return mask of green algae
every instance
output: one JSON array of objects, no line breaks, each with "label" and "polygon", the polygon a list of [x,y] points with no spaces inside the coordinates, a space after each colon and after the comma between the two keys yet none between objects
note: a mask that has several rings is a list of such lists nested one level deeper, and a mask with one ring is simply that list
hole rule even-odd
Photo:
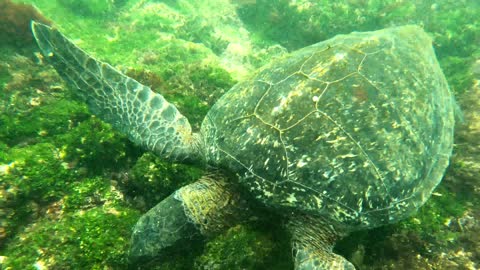
[{"label": "green algae", "polygon": [[[3,238],[10,238],[24,225],[29,223],[39,215],[40,208],[61,198],[68,190],[68,184],[75,179],[73,173],[64,167],[63,162],[59,157],[57,149],[52,143],[40,143],[24,147],[16,147],[6,150],[0,161],[6,169],[0,174],[1,180],[0,189],[1,195],[0,202],[6,219],[0,226],[5,230],[6,234]],[[4,239],[0,239],[0,247],[2,244]]]},{"label": "green algae", "polygon": [[[92,269],[110,267],[121,269],[126,267],[125,254],[131,226],[139,215],[134,209],[146,210],[177,188],[198,178],[202,170],[182,165],[167,163],[130,145],[125,138],[97,119],[88,116],[84,106],[70,100],[70,95],[54,94],[52,98],[39,94],[44,102],[27,110],[20,104],[30,99],[35,90],[26,88],[33,81],[24,81],[15,90],[24,92],[13,100],[16,113],[0,114],[0,164],[16,163],[10,175],[0,177],[11,185],[6,202],[10,225],[6,229],[17,234],[1,252],[9,257],[9,266],[27,269],[39,260],[59,268],[67,267],[68,257],[73,266]],[[80,17],[75,11],[76,2],[57,5],[54,1],[33,1],[57,23],[60,28],[87,50],[123,69],[130,68],[153,71],[163,81],[158,90],[175,103],[197,128],[211,104],[236,81],[211,57],[226,49],[226,41],[210,33],[213,28],[197,17],[177,17],[182,8],[181,1],[165,1],[162,11],[169,11],[163,15],[145,14],[140,8],[115,22],[108,14],[111,10],[118,15],[134,6],[134,1],[112,8],[90,6],[96,10],[84,12],[90,17]],[[248,6],[240,5],[238,11],[258,44],[281,44],[290,49],[299,48],[337,34],[383,27],[390,24],[420,23],[433,35],[437,52],[450,84],[456,93],[463,93],[475,82],[467,70],[478,54],[478,10],[458,2],[435,3],[427,1],[414,8],[413,4],[403,1],[392,2],[368,1],[367,6],[363,6],[364,1],[349,1],[349,5],[327,1],[321,2],[322,9],[301,9],[288,5],[288,1],[257,1],[257,17]],[[443,251],[458,239],[460,232],[451,228],[467,208],[469,198],[465,199],[462,193],[451,192],[453,188],[443,183],[436,192],[443,195],[432,197],[416,216],[398,224],[355,234],[339,247],[343,255],[358,258],[360,269],[394,264],[398,265],[420,254],[434,260],[431,250]],[[236,267],[264,267],[270,256],[287,257],[290,249],[287,238],[279,247],[273,247],[273,240],[267,232],[239,225],[208,242],[204,250],[187,256],[173,256],[171,261],[161,264],[157,269],[203,269],[207,266]],[[45,218],[45,208],[52,207],[59,199],[64,205],[65,215],[58,220]],[[131,213],[119,217],[97,206],[108,202],[116,204],[123,201],[129,208],[117,208]],[[12,74],[0,66],[0,89],[13,80]],[[83,245],[84,249],[71,246],[62,250],[58,248],[64,244],[60,237],[77,246]],[[49,241],[48,234],[58,234],[59,238]],[[57,258],[60,264],[52,264],[47,258]],[[287,267],[278,269],[291,269],[291,262],[285,259]],[[412,260],[409,268],[420,267]],[[277,256],[280,248],[288,253]],[[112,229],[111,223],[122,229]],[[106,178],[110,174],[121,175]],[[20,181],[25,175],[28,181]],[[251,252],[259,252],[257,258]],[[103,260],[99,254],[109,257]],[[20,238],[29,240],[21,243]],[[115,244],[107,247],[107,242]]]},{"label": "green algae", "polygon": [[127,208],[117,207],[106,208],[100,207],[69,213],[55,219],[43,218],[27,228],[20,238],[16,238],[9,244],[9,248],[5,254],[7,258],[4,266],[8,269],[36,269],[40,266],[56,269],[126,269],[129,240],[128,236],[133,225],[139,217],[139,212]]},{"label": "green algae", "polygon": [[90,175],[100,173],[119,166],[125,161],[129,143],[125,136],[120,134],[112,129],[110,125],[103,122],[95,117],[91,117],[86,120],[78,123],[67,132],[56,137],[55,142],[61,150],[63,157],[70,167],[78,169],[83,168],[84,172]]},{"label": "green algae", "polygon": [[[203,254],[196,258],[195,265],[197,269],[287,269],[291,269],[291,261],[287,259],[292,256],[291,255],[287,236],[274,229],[263,226],[273,226],[273,224],[263,224],[258,226],[244,225],[238,225],[231,228],[211,240],[207,243]],[[278,258],[285,258],[279,261]]]},{"label": "green algae", "polygon": [[415,24],[421,25],[433,38],[433,43],[440,61],[449,81],[457,93],[463,93],[471,87],[471,78],[457,78],[464,75],[475,54],[478,56],[478,44],[480,29],[480,22],[477,20],[479,5],[476,1],[423,1],[416,3],[405,1],[351,1],[347,2],[329,1],[297,1],[293,3],[286,0],[276,1],[258,0],[255,5],[246,4],[238,6],[238,11],[240,16],[252,32],[256,32],[262,39],[272,40],[291,50],[297,49],[332,37],[338,34],[345,34],[355,31],[370,31],[394,25]]},{"label": "green algae", "polygon": [[146,211],[168,196],[177,189],[196,180],[201,176],[203,171],[198,168],[181,164],[172,164],[148,152],[142,155],[131,168],[129,178],[124,180],[123,187],[127,195],[141,200],[141,208]]},{"label": "green algae", "polygon": [[[10,112],[0,115],[0,122],[3,123],[0,127],[0,139],[13,145],[32,137],[41,136],[51,136],[65,133],[69,128],[69,122],[86,117],[86,111],[84,105],[80,105],[76,103],[65,100],[59,100],[52,103],[34,107],[30,110],[24,112],[20,114],[14,110]],[[22,123],[30,123],[27,125]]]},{"label": "green algae", "polygon": [[[337,244],[336,249],[340,254],[344,254],[360,269],[380,269],[393,264],[402,265],[410,269],[419,269],[428,267],[428,263],[421,258],[427,260],[437,254],[452,249],[459,240],[463,233],[458,227],[458,222],[468,209],[470,198],[466,198],[460,193],[452,192],[444,185],[440,185],[432,197],[420,208],[416,214],[409,218],[396,224],[388,225],[371,230],[354,232]],[[389,267],[388,269],[396,269]]]},{"label": "green algae", "polygon": [[67,189],[67,185],[73,178],[73,174],[69,169],[64,166],[63,161],[59,155],[58,149],[52,143],[39,143],[25,147],[15,147],[8,151],[7,160],[2,161],[8,163],[13,163],[9,173],[3,175],[3,179],[9,184],[11,188],[15,187],[17,196],[40,203],[47,203],[60,198],[60,194]]},{"label": "green algae", "polygon": [[450,86],[453,91],[457,93],[463,93],[467,91],[471,88],[474,83],[474,79],[470,70],[470,68],[475,60],[471,57],[447,56],[440,61],[441,65],[444,70],[445,75]]},{"label": "green algae", "polygon": [[97,16],[95,17],[110,15],[112,15],[108,13],[112,13],[119,4],[123,4],[124,0],[118,3],[120,1],[106,0],[60,0],[59,3],[63,5],[67,8],[72,10],[77,14],[85,16]]},{"label": "green algae", "polygon": [[100,205],[107,204],[110,206],[120,206],[124,205],[123,200],[123,194],[121,194],[111,182],[111,180],[98,176],[90,178],[85,178],[80,181],[75,182],[69,185],[69,191],[62,199],[63,204],[61,209],[66,212],[74,212],[78,210],[91,208]]},{"label": "green algae", "polygon": [[448,227],[450,223],[455,221],[463,215],[467,209],[467,204],[468,200],[458,193],[454,193],[446,189],[447,188],[443,185],[437,189],[432,198],[430,198],[424,206],[420,208],[415,216],[399,224],[399,227],[414,232],[418,233],[420,237],[426,241],[434,242],[438,244],[445,244],[455,238],[454,235],[448,232]]},{"label": "green algae", "polygon": [[4,89],[6,84],[11,80],[11,76],[8,71],[6,67],[4,66],[0,66],[0,89]]}]

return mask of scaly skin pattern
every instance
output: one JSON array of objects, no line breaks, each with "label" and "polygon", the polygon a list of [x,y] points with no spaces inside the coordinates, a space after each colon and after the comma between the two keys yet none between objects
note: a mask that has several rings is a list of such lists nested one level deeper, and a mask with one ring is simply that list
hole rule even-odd
[{"label": "scaly skin pattern", "polygon": [[333,252],[334,245],[337,240],[346,235],[346,232],[332,225],[336,223],[321,217],[316,217],[299,214],[291,216],[287,224],[287,228],[292,235],[292,243],[295,266],[295,270],[355,270],[355,267],[349,261]]},{"label": "scaly skin pattern", "polygon": [[230,182],[225,176],[218,171],[214,171],[205,175],[198,181],[194,184],[183,187],[177,191],[175,196],[182,201],[186,215],[190,218],[197,228],[201,231],[203,235],[209,236],[214,235],[236,224],[247,221],[255,216],[248,202],[241,195],[237,187]]},{"label": "scaly skin pattern", "polygon": [[187,245],[190,241],[203,239],[202,235],[190,218],[185,214],[184,207],[181,200],[174,193],[155,206],[142,216],[134,227],[131,242],[130,256],[133,265],[139,262],[143,262],[148,261],[160,256],[165,255],[170,251],[174,251]]},{"label": "scaly skin pattern", "polygon": [[240,197],[239,193],[235,186],[225,181],[226,177],[217,171],[205,175],[196,182],[183,187],[172,194],[142,216],[134,227],[130,255],[135,262],[163,255],[168,251],[186,245],[189,241],[213,236],[236,224],[249,220],[253,215],[248,203]]},{"label": "scaly skin pattern", "polygon": [[202,157],[198,138],[196,134],[192,134],[191,126],[188,121],[173,105],[168,102],[159,94],[153,92],[150,88],[139,83],[135,80],[124,75],[108,64],[94,59],[75,45],[57,30],[40,23],[32,22],[32,31],[44,57],[51,63],[66,82],[75,90],[77,95],[88,104],[89,109],[95,114],[118,130],[128,135],[131,141],[163,157],[173,161],[193,160],[198,162]]}]

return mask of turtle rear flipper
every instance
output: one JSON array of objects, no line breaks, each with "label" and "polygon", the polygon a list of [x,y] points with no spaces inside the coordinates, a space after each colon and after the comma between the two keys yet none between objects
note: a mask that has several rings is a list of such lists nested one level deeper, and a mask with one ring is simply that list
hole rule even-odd
[{"label": "turtle rear flipper", "polygon": [[176,161],[192,160],[197,162],[203,160],[199,137],[191,132],[191,127],[187,119],[178,111],[176,107],[165,100],[162,95],[153,92],[150,88],[123,74],[108,64],[95,59],[76,46],[55,28],[36,22],[32,21],[32,31],[36,41],[43,55],[55,68],[58,72],[88,105],[89,109],[103,120],[111,124],[115,128],[127,134],[132,141],[165,158]]},{"label": "turtle rear flipper", "polygon": [[287,228],[292,235],[292,243],[295,265],[295,270],[355,270],[353,264],[341,256],[333,252],[333,248],[336,241],[346,235],[346,232],[332,226],[332,222],[322,217],[316,217],[299,214],[292,217],[287,224]]},{"label": "turtle rear flipper", "polygon": [[181,188],[175,192],[151,209],[139,219],[133,230],[130,257],[132,265],[142,264],[149,261],[168,256],[173,252],[187,252],[184,248],[190,245],[186,244],[192,240],[212,237],[234,225],[256,219],[253,214],[249,204],[240,197],[236,186],[232,185],[223,174],[216,171],[205,175],[197,181]]}]

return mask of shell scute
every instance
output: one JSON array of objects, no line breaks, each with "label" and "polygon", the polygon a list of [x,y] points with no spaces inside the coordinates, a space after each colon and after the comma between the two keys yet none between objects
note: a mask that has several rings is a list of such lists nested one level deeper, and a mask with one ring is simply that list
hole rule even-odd
[{"label": "shell scute", "polygon": [[430,38],[418,27],[406,26],[372,32],[356,33],[339,36],[292,53],[289,57],[274,62],[262,69],[251,79],[236,86],[222,97],[207,115],[202,132],[209,147],[208,157],[211,163],[236,173],[241,184],[259,200],[272,207],[293,209],[324,216],[356,228],[376,226],[401,219],[424,203],[444,173],[452,147],[454,100],[432,50]]}]

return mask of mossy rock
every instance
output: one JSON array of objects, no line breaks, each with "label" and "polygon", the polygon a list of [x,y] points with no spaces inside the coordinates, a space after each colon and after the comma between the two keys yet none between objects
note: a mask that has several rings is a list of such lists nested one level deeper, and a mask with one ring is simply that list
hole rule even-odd
[{"label": "mossy rock", "polygon": [[29,110],[20,113],[15,111],[11,113],[0,114],[0,139],[12,145],[27,141],[37,141],[42,137],[46,137],[64,133],[68,131],[71,123],[88,117],[85,107],[78,103],[60,99],[50,103],[40,106],[33,107]]},{"label": "mossy rock", "polygon": [[5,160],[1,160],[0,162],[11,164],[9,172],[3,175],[3,180],[10,185],[10,190],[17,190],[16,194],[19,198],[23,198],[41,203],[47,203],[59,198],[64,190],[68,189],[67,184],[75,179],[74,173],[66,167],[62,158],[59,154],[59,150],[52,143],[40,143],[24,147],[15,147],[10,150]]},{"label": "mossy rock", "polygon": [[62,210],[66,212],[74,212],[78,210],[91,208],[100,205],[119,206],[124,204],[123,195],[118,189],[111,179],[96,176],[91,178],[84,178],[80,181],[75,182],[69,185],[69,192],[63,197],[62,204]]},{"label": "mossy rock", "polygon": [[202,175],[203,171],[198,168],[186,165],[167,162],[151,153],[147,152],[142,155],[131,169],[128,177],[120,178],[122,188],[127,196],[135,199],[137,207],[145,211],[149,209],[165,198],[177,189],[195,181]]},{"label": "mossy rock", "polygon": [[14,240],[9,243],[3,253],[7,258],[3,265],[7,269],[127,269],[127,257],[131,228],[139,217],[139,212],[121,207],[108,208],[100,206],[92,209],[82,210],[62,216],[58,220],[45,218],[37,222],[18,235]]},{"label": "mossy rock", "polygon": [[[115,168],[122,167],[127,162],[129,158],[135,158],[135,153],[139,149],[132,146],[125,136],[113,130],[111,126],[92,116],[86,120],[79,123],[68,132],[60,135],[55,138],[55,143],[60,150],[69,167],[78,171],[82,174],[93,175],[100,172]],[[127,157],[127,154],[132,154],[132,156]]]},{"label": "mossy rock", "polygon": [[21,226],[31,222],[39,215],[42,207],[62,197],[68,190],[68,184],[75,180],[75,176],[72,171],[66,168],[62,160],[58,154],[58,150],[53,144],[47,143],[40,143],[38,144],[21,147],[16,147],[9,149],[5,148],[0,155],[0,167],[2,168],[0,174],[0,204],[1,208],[0,215],[0,230],[4,230],[4,234],[0,235],[0,247],[2,244],[3,240],[12,237],[18,230]]},{"label": "mossy rock", "polygon": [[[244,225],[238,225],[229,229],[208,242],[202,255],[196,258],[195,265],[196,269],[260,269],[271,269],[286,270],[292,268],[293,264],[290,260],[284,258],[290,258],[290,245],[288,237],[282,232],[280,232],[276,229],[272,230],[268,230],[268,224],[262,224],[258,226]],[[276,239],[282,237],[284,239]]]}]

